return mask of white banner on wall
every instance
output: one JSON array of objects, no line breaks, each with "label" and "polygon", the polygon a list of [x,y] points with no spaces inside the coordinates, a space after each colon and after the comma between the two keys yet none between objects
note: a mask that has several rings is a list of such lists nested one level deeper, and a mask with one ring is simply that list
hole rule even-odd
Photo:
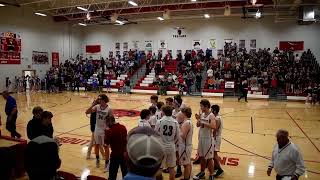
[{"label": "white banner on wall", "polygon": [[217,44],[216,39],[209,39],[208,48],[211,49],[216,49],[217,48]]},{"label": "white banner on wall", "polygon": [[151,40],[147,40],[149,41],[145,41],[145,47],[144,45],[145,49],[145,50],[152,51],[153,49],[153,41]]},{"label": "white banner on wall", "polygon": [[159,40],[159,41],[158,45],[159,49],[167,49],[167,41],[165,40]]},{"label": "white banner on wall", "polygon": [[196,50],[200,50],[201,48],[201,40],[193,40],[192,44],[192,48]]},{"label": "white banner on wall", "polygon": [[133,50],[139,50],[139,41],[134,40],[133,42],[132,40],[132,45],[131,46]]}]

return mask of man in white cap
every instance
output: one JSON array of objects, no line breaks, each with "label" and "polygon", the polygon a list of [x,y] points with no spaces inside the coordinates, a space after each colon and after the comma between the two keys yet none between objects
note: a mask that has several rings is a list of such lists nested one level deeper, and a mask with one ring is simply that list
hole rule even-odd
[{"label": "man in white cap", "polygon": [[129,172],[124,178],[124,180],[154,180],[156,175],[159,170],[163,160],[164,156],[164,149],[160,137],[152,128],[146,126],[142,127],[137,127],[131,130],[128,135],[127,149],[128,159],[128,168]]},{"label": "man in white cap", "polygon": [[276,135],[278,144],[275,145],[272,153],[272,157],[269,167],[268,165],[267,175],[270,176],[271,174],[272,169],[274,168],[277,174],[276,176],[276,180],[298,180],[298,178],[304,174],[305,170],[304,161],[301,153],[298,147],[289,140],[289,135],[288,131],[281,129],[279,130],[278,130]]}]

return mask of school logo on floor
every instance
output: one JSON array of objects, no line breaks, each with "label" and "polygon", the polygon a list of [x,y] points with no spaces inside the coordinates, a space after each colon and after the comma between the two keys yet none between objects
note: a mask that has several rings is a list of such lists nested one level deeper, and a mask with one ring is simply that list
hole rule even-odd
[{"label": "school logo on floor", "polygon": [[131,117],[135,117],[140,115],[140,111],[133,110],[117,109],[113,109],[113,114],[114,112],[115,117],[125,117],[123,116]]}]

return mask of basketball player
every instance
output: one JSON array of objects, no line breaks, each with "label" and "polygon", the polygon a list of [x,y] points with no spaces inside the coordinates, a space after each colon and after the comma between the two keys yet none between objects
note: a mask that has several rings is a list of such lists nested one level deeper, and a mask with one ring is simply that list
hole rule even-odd
[{"label": "basketball player", "polygon": [[150,97],[150,101],[152,105],[153,106],[157,107],[158,100],[158,96],[157,95],[153,95]]},{"label": "basketball player", "polygon": [[164,103],[162,102],[158,102],[156,105],[157,109],[156,113],[155,113],[157,121],[158,121],[162,118],[163,114],[161,110],[161,109],[164,105]]},{"label": "basketball player", "polygon": [[[181,167],[179,161],[179,151],[180,137],[176,142],[176,148],[177,164],[177,169],[175,177],[177,178],[181,176],[182,174]],[[173,103],[173,106],[174,108],[172,112],[172,117],[176,120],[177,120],[176,118],[177,116],[180,112],[180,108],[182,101],[182,99],[175,99]]]},{"label": "basketball player", "polygon": [[212,134],[216,127],[216,123],[214,114],[210,111],[210,103],[207,99],[203,99],[200,103],[201,111],[202,111],[200,115],[196,114],[195,116],[197,120],[197,127],[199,127],[199,132],[198,141],[199,139],[198,147],[198,151],[200,160],[201,170],[198,174],[193,177],[193,179],[203,179],[205,178],[205,174],[206,162],[208,167],[209,173],[209,180],[213,180],[214,178],[214,163],[213,159],[214,155],[214,142]]},{"label": "basketball player", "polygon": [[[101,94],[100,96],[99,94],[99,100],[100,104],[97,104],[98,101],[92,104],[93,105],[86,110],[86,114],[90,114],[94,112],[96,112],[96,123],[94,133],[95,146],[96,162],[96,167],[100,167],[99,151],[99,147],[102,146],[106,149],[104,150],[107,151],[106,147],[104,145],[105,134],[105,130],[108,126],[107,117],[112,114],[111,108],[108,105],[109,99],[105,94]],[[105,163],[106,170],[109,164],[109,162],[106,158]],[[104,157],[107,158],[109,157]]]},{"label": "basketball player", "polygon": [[172,107],[168,106],[163,106],[161,109],[164,115],[162,119],[156,122],[155,131],[158,132],[162,140],[163,146],[164,144],[165,154],[165,158],[163,159],[163,163],[161,167],[163,170],[164,166],[168,167],[169,171],[169,178],[170,180],[174,180],[175,178],[175,172],[174,168],[176,165],[176,156],[175,151],[176,153],[176,148],[175,143],[179,137],[179,126],[177,122],[177,121],[172,118]]},{"label": "basketball player", "polygon": [[156,107],[152,106],[151,107],[150,105],[149,110],[151,114],[149,121],[150,124],[153,129],[154,129],[155,125],[157,121],[156,115],[157,109]]},{"label": "basketball player", "polygon": [[172,106],[173,106],[173,98],[169,97],[165,99],[165,105]]},{"label": "basketball player", "polygon": [[221,116],[219,115],[220,107],[217,105],[212,105],[211,108],[211,110],[215,117],[216,123],[216,129],[213,133],[214,141],[215,141],[214,154],[214,160],[215,170],[217,170],[215,174],[215,177],[218,177],[224,172],[221,167],[219,159],[218,153],[220,150],[222,135],[221,137],[222,133],[223,125]]},{"label": "basketball player", "polygon": [[[96,123],[96,112],[94,112],[90,114],[90,128],[92,135],[91,134],[91,139],[90,143],[88,147],[87,155],[86,159],[90,159],[92,148],[93,147],[95,143],[94,138],[94,134]],[[98,99],[94,100],[92,104],[100,104],[99,100],[101,99],[97,98]],[[104,151],[103,147],[100,146],[99,148],[101,153],[103,156],[104,158]]]},{"label": "basketball player", "polygon": [[143,109],[140,113],[140,118],[141,118],[138,123],[138,124],[139,127],[144,126],[152,127],[151,126],[150,124],[149,121],[151,114],[149,110],[147,109]]},{"label": "basketball player", "polygon": [[180,127],[179,156],[180,164],[184,166],[184,176],[182,180],[189,180],[191,175],[192,166],[191,165],[192,142],[193,131],[193,127],[191,119],[190,120],[192,113],[191,108],[187,107],[186,108],[182,108],[180,113],[178,114],[177,119],[180,125]]}]

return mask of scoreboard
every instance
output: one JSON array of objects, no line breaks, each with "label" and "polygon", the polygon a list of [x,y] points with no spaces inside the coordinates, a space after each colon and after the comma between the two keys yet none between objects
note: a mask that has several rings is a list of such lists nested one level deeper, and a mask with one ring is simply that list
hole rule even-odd
[{"label": "scoreboard", "polygon": [[7,33],[1,33],[0,36],[0,64],[21,64],[21,40],[20,36],[14,33],[10,32],[5,32]]}]

